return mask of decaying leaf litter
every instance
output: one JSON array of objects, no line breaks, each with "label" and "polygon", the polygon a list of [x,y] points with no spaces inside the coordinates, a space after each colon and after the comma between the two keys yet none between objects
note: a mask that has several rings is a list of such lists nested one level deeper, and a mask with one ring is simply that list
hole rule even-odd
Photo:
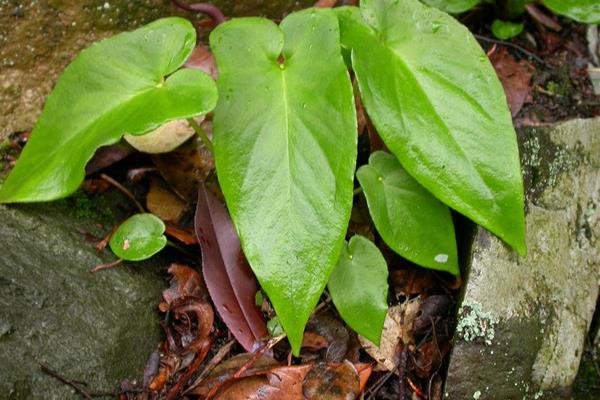
[{"label": "decaying leaf litter", "polygon": [[[176,398],[234,399],[251,398],[278,399],[399,398],[442,399],[444,360],[451,347],[455,299],[461,284],[460,277],[419,268],[398,256],[380,240],[369,218],[367,199],[361,193],[355,196],[355,210],[351,218],[351,231],[376,240],[389,266],[390,292],[387,299],[389,305],[380,347],[359,336],[342,323],[327,292],[321,299],[307,327],[299,357],[294,357],[282,335],[268,336],[267,323],[276,317],[267,297],[259,288],[240,249],[239,240],[224,207],[214,171],[214,160],[202,142],[194,138],[170,153],[142,156],[127,144],[114,145],[100,150],[89,164],[84,188],[91,192],[115,189],[101,174],[122,182],[132,197],[145,200],[142,208],[162,217],[170,244],[186,264],[173,264],[168,267],[171,283],[158,307],[163,316],[165,340],[149,358],[142,382],[122,382],[118,395],[120,399]],[[526,36],[513,39],[525,52],[497,40],[481,40],[501,79],[517,124],[530,125],[560,118],[556,111],[570,115],[599,115],[600,107],[592,92],[583,64],[590,59],[582,37],[584,27],[562,21],[542,11],[561,31],[553,30],[537,16],[527,21]],[[188,64],[217,75],[214,61],[205,45],[197,48]],[[359,149],[381,145],[370,121],[365,121],[359,134]],[[25,133],[14,138],[4,156],[10,166],[27,137]],[[210,134],[212,123],[210,116],[200,124]],[[463,18],[474,18],[482,10],[476,10]],[[571,93],[577,93],[579,104],[573,104]],[[333,6],[335,2],[318,1],[323,6]],[[543,64],[531,57],[530,53],[542,58]],[[113,240],[112,229],[106,239]],[[83,387],[82,395],[91,395]]]}]

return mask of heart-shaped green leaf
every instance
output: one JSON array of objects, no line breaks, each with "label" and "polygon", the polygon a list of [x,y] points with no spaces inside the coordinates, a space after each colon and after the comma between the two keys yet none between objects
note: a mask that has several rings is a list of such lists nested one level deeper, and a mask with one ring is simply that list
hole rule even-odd
[{"label": "heart-shaped green leaf", "polygon": [[152,214],[148,213],[134,215],[121,224],[109,241],[110,248],[116,256],[122,259],[130,261],[139,261],[147,259],[157,253],[165,247],[167,240],[164,235],[165,229],[165,225],[159,218]]},{"label": "heart-shaped green leaf", "polygon": [[523,254],[526,250],[524,234],[524,196],[516,136],[502,87],[486,55],[468,30],[447,14],[413,0],[362,0],[360,9],[345,7],[339,9],[343,45],[352,49],[352,61],[364,105],[382,139],[410,174],[440,200],[496,234]]},{"label": "heart-shaped green leaf", "polygon": [[464,12],[471,9],[475,6],[480,3],[480,0],[421,0],[430,6],[435,7],[443,11],[450,13],[456,14]]},{"label": "heart-shaped green leaf", "polygon": [[369,164],[359,168],[357,176],[366,197],[369,210],[378,232],[389,247],[405,258],[417,264],[428,268],[445,271],[457,275],[459,271],[455,235],[450,209],[437,199],[409,175],[393,155],[379,151],[370,155]]},{"label": "heart-shaped green leaf", "polygon": [[542,0],[543,4],[556,13],[566,16],[572,19],[583,23],[594,24],[600,24],[600,1],[596,0]]},{"label": "heart-shaped green leaf", "polygon": [[340,52],[338,24],[334,12],[328,9],[309,9],[288,16],[279,27],[271,21],[260,18],[236,19],[221,25],[211,33],[210,41],[219,69],[218,89],[221,94],[214,118],[214,142],[217,171],[230,213],[240,236],[244,252],[253,270],[273,304],[295,353],[300,349],[304,327],[339,257],[350,215],[357,142],[356,119],[351,83]]},{"label": "heart-shaped green leaf", "polygon": [[98,147],[115,143],[126,133],[143,134],[167,121],[196,116],[210,111],[216,103],[216,86],[209,76],[197,70],[185,69],[176,71],[186,60],[195,46],[195,30],[190,22],[180,18],[167,18],[152,23],[133,32],[120,34],[95,44],[85,50],[67,67],[50,96],[26,146],[14,169],[0,190],[0,202],[28,202],[53,200],[74,192],[84,177],[84,166]]},{"label": "heart-shaped green leaf", "polygon": [[352,237],[349,242],[343,248],[338,263],[331,276],[327,285],[332,299],[338,311],[344,320],[352,329],[372,342],[379,346],[382,330],[388,307],[387,303],[388,281],[387,283],[388,272],[387,263],[377,246],[366,238],[357,235]]},{"label": "heart-shaped green leaf", "polygon": [[495,19],[491,26],[491,30],[495,37],[502,40],[506,40],[517,36],[523,31],[524,27],[523,23],[515,23],[508,21],[504,21],[499,19]]}]

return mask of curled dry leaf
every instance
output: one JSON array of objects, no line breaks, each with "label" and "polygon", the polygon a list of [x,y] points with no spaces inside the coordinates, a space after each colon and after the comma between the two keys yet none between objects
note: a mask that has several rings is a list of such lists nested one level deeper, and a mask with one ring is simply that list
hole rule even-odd
[{"label": "curled dry leaf", "polygon": [[185,64],[185,67],[198,69],[212,76],[215,81],[218,77],[217,67],[215,59],[213,55],[210,51],[207,46],[200,44],[193,51],[191,55]]},{"label": "curled dry leaf", "polygon": [[400,304],[389,308],[386,317],[379,347],[375,346],[373,343],[362,337],[359,337],[365,351],[379,363],[377,367],[392,371],[396,365],[397,350],[399,346],[403,346],[411,342],[413,338],[413,323],[419,313],[421,300],[418,297]]},{"label": "curled dry leaf", "polygon": [[171,264],[168,271],[172,276],[171,287],[163,291],[163,296],[164,302],[160,306],[161,311],[166,312],[170,303],[174,300],[181,297],[190,296],[201,298],[204,298],[206,294],[206,289],[202,280],[197,271],[185,265],[177,264]]},{"label": "curled dry leaf", "polygon": [[343,361],[346,357],[349,347],[350,336],[348,330],[341,320],[335,316],[330,312],[323,312],[317,314],[310,319],[307,325],[307,332],[312,332],[324,338],[329,343],[325,357],[327,362],[334,363]]},{"label": "curled dry leaf", "polygon": [[183,200],[169,189],[162,179],[153,176],[150,183],[150,187],[146,199],[146,208],[165,222],[178,222],[186,210],[187,206]]},{"label": "curled dry leaf", "polygon": [[234,226],[224,205],[201,184],[198,196],[198,202],[195,219],[195,228],[202,251],[203,275],[211,297],[219,314],[233,335],[247,351],[253,351],[256,343],[268,335],[266,324],[262,315],[255,303],[255,295],[259,289],[258,285],[242,251],[239,239]]},{"label": "curled dry leaf", "polygon": [[359,395],[360,381],[357,369],[352,363],[346,361],[339,364],[332,364],[318,363],[309,371],[304,379],[303,388],[304,397],[308,400],[329,400],[338,399],[342,400],[355,398]]},{"label": "curled dry leaf", "polygon": [[279,366],[275,360],[266,356],[260,357],[252,367],[244,371],[241,377],[237,378],[239,369],[246,365],[253,356],[252,354],[240,354],[222,363],[214,369],[205,381],[198,387],[188,392],[204,399],[214,394],[214,400],[238,400],[247,399],[278,400],[282,399],[291,400],[316,400],[320,399],[337,400],[344,400],[358,397],[359,393],[363,390],[372,371],[372,367],[368,364],[353,364],[347,361],[340,363],[330,363],[308,364],[293,366]]},{"label": "curled dry leaf", "polygon": [[[210,173],[214,170],[215,165],[213,156],[199,138],[196,137],[169,153],[153,155],[152,160],[165,180],[173,189],[178,195],[189,203],[193,203],[197,200],[199,186],[201,182],[205,182]],[[208,131],[206,123],[201,126]]]},{"label": "curled dry leaf", "polygon": [[517,61],[508,51],[505,47],[501,47],[490,55],[490,60],[501,82],[504,89],[511,112],[513,117],[517,115],[525,103],[530,102],[532,98],[531,95],[531,83],[534,67],[525,60]]}]

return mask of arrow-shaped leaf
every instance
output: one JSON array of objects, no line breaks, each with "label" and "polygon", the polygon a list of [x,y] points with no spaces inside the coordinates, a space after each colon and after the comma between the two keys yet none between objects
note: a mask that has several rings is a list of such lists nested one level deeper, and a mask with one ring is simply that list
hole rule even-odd
[{"label": "arrow-shaped leaf", "polygon": [[370,156],[369,164],[361,166],[357,172],[358,179],[367,199],[368,207],[378,232],[389,247],[405,258],[415,263],[428,268],[450,272],[456,275],[459,271],[454,226],[449,208],[437,199],[408,174],[393,155],[378,150]]},{"label": "arrow-shaped leaf", "polygon": [[17,164],[0,190],[0,202],[28,202],[52,200],[73,193],[84,178],[84,166],[98,147],[116,143],[124,133],[143,134],[168,121],[190,117],[209,112],[215,105],[217,96],[215,84],[209,76],[197,70],[187,69],[178,70],[186,60],[195,46],[195,29],[189,21],[179,18],[166,18],[152,23],[133,32],[120,34],[95,44],[82,52],[65,70],[47,101],[45,107]]},{"label": "arrow-shaped leaf", "polygon": [[267,336],[266,324],[260,311],[255,304],[255,295],[259,288],[242,251],[237,233],[223,204],[202,185],[199,191],[195,220],[195,227],[202,251],[203,276],[211,298],[221,317],[240,344],[249,352],[253,351],[257,341]]},{"label": "arrow-shaped leaf", "polygon": [[262,287],[268,295],[287,334],[295,354],[299,353],[305,325],[324,288],[341,250],[350,215],[357,142],[355,109],[351,83],[340,52],[338,25],[335,15],[331,9],[309,9],[289,16],[278,26],[271,21],[260,18],[236,19],[221,25],[212,32],[210,40],[219,70],[218,88],[221,94],[214,118],[214,141],[217,172],[231,215],[239,233],[244,251]]},{"label": "arrow-shaped leaf", "polygon": [[522,254],[526,253],[524,218],[524,195],[516,137],[503,89],[487,57],[468,29],[447,14],[414,0],[362,0],[360,9],[349,7],[338,9],[343,44],[352,50],[352,65],[357,77],[362,100],[378,132],[390,150],[400,161],[403,167],[422,185],[444,203],[496,234]]}]

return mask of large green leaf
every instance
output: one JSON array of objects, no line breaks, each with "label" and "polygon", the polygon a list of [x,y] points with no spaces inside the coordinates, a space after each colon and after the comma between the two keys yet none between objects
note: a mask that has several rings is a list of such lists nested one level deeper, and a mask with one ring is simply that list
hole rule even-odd
[{"label": "large green leaf", "polygon": [[471,9],[481,2],[478,0],[421,0],[425,3],[433,7],[435,7],[446,12],[456,14],[464,12]]},{"label": "large green leaf", "polygon": [[600,0],[542,0],[545,6],[546,6],[553,11],[558,14],[564,15],[577,21],[590,24],[600,24]]},{"label": "large green leaf", "polygon": [[347,7],[339,9],[343,45],[352,49],[352,61],[365,107],[383,140],[409,173],[440,200],[496,234],[523,254],[527,252],[524,237],[524,198],[516,136],[502,87],[484,52],[467,29],[450,16],[436,9],[427,7],[416,0],[362,0],[360,9]]},{"label": "large green leaf", "polygon": [[369,210],[378,231],[388,246],[403,257],[417,264],[428,268],[450,272],[455,275],[459,273],[455,235],[450,209],[438,200],[408,174],[393,155],[379,151],[370,155],[369,164],[359,168],[357,176],[366,197]]},{"label": "large green leaf", "polygon": [[338,311],[346,323],[355,331],[379,346],[383,326],[387,311],[388,273],[387,263],[377,246],[366,238],[357,235],[352,237],[343,249],[336,267],[333,272],[327,285],[332,299]]},{"label": "large green leaf", "polygon": [[22,202],[45,201],[62,197],[74,192],[84,177],[84,166],[98,147],[117,142],[124,133],[142,134],[167,121],[194,116],[210,111],[216,103],[216,86],[209,76],[199,71],[190,69],[177,70],[186,60],[195,46],[195,30],[189,21],[178,18],[167,18],[152,23],[133,32],[123,33],[95,44],[82,52],[65,70],[47,101],[44,109],[16,166],[0,190],[0,202]]},{"label": "large green leaf", "polygon": [[353,178],[357,147],[356,120],[351,83],[340,52],[338,24],[334,12],[328,9],[310,9],[288,16],[279,27],[271,21],[260,18],[246,18],[233,20],[220,26],[211,33],[210,41],[219,69],[218,89],[221,94],[214,118],[214,144],[218,176],[234,223],[239,233],[244,252],[260,282],[272,302],[295,353],[300,349],[304,325],[322,292],[341,250],[352,204]]}]

